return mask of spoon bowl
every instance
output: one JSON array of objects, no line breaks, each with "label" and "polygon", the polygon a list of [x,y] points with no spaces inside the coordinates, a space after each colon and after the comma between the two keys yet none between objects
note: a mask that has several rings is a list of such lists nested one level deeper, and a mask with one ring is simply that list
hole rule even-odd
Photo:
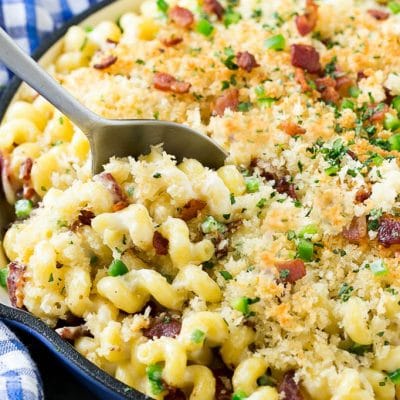
[{"label": "spoon bowl", "polygon": [[166,152],[175,156],[178,162],[186,158],[194,158],[210,168],[218,168],[223,165],[226,157],[225,152],[210,139],[206,136],[193,130],[186,126],[170,122],[157,120],[112,120],[99,118],[99,124],[93,131],[91,140],[92,162],[92,169],[94,174],[101,172],[104,166],[112,156],[123,157],[131,156],[136,157],[149,152],[150,146],[161,144]]},{"label": "spoon bowl", "polygon": [[137,156],[148,153],[151,146],[162,144],[165,150],[179,161],[186,157],[196,159],[208,167],[217,168],[223,165],[227,155],[225,151],[210,138],[183,125],[165,121],[153,120],[112,120],[100,117],[85,107],[17,46],[4,30],[0,28],[0,60],[12,71],[51,103],[85,133],[89,139],[92,152],[92,170],[93,174],[99,173],[112,156],[118,157]]}]

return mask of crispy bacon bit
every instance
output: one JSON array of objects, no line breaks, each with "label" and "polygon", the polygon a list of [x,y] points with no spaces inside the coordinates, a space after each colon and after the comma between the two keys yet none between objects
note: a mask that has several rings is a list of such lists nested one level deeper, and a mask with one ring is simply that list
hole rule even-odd
[{"label": "crispy bacon bit", "polygon": [[303,397],[300,391],[299,385],[298,385],[294,379],[294,376],[295,372],[293,371],[289,371],[284,374],[282,382],[280,383],[278,387],[278,391],[279,393],[284,395],[284,399],[287,400],[303,400]]},{"label": "crispy bacon bit", "polygon": [[293,136],[302,135],[306,133],[306,130],[299,125],[295,123],[287,121],[283,122],[278,126],[278,127],[290,136]]},{"label": "crispy bacon bit", "polygon": [[169,240],[165,238],[162,234],[157,231],[155,231],[153,237],[153,246],[155,249],[157,255],[167,255],[168,253]]},{"label": "crispy bacon bit", "polygon": [[164,337],[169,337],[173,338],[179,335],[181,328],[181,323],[178,319],[174,318],[167,314],[150,319],[150,326],[143,330],[143,335],[148,338],[151,339],[155,337],[157,338]]},{"label": "crispy bacon bit", "polygon": [[26,181],[30,181],[31,177],[31,169],[32,171],[33,162],[31,158],[27,158],[21,165],[19,173],[19,178],[25,182]]},{"label": "crispy bacon bit", "polygon": [[173,37],[165,38],[160,39],[163,44],[167,47],[172,47],[182,42],[183,40],[184,39],[180,37],[176,37],[172,36]]},{"label": "crispy bacon bit", "polygon": [[245,52],[241,52],[237,53],[236,57],[237,61],[237,65],[244,70],[250,73],[253,69],[259,67],[259,65],[256,60],[253,54],[252,54],[247,51],[243,51]]},{"label": "crispy bacon bit", "polygon": [[110,38],[108,38],[106,39],[106,43],[107,43],[114,46],[111,47],[115,47],[119,42],[114,40]]},{"label": "crispy bacon bit", "polygon": [[[276,267],[280,273],[282,281],[294,284],[298,280],[302,278],[306,275],[306,271],[305,266],[303,261],[299,259],[290,260],[276,263]],[[282,275],[282,271],[285,271],[286,273]]]},{"label": "crispy bacon bit", "polygon": [[178,94],[183,94],[189,92],[191,85],[190,83],[179,81],[171,75],[166,73],[159,72],[154,75],[153,83],[154,81],[154,87],[159,90],[164,91],[169,91]]},{"label": "crispy bacon bit", "polygon": [[368,188],[363,188],[365,187],[361,188],[356,192],[355,199],[357,203],[362,203],[370,197],[372,193],[371,192]]},{"label": "crispy bacon bit", "polygon": [[82,209],[78,217],[79,222],[83,225],[91,226],[91,221],[95,216],[95,215],[92,211],[84,209]]},{"label": "crispy bacon bit", "polygon": [[316,73],[320,71],[321,67],[319,54],[316,49],[312,46],[308,45],[296,44],[291,45],[291,62],[293,66],[301,68],[311,73]]},{"label": "crispy bacon bit", "polygon": [[367,78],[367,75],[363,72],[365,71],[360,71],[358,72],[357,73],[357,82],[358,82],[363,79]]},{"label": "crispy bacon bit", "polygon": [[169,14],[170,19],[176,24],[181,27],[184,28],[188,28],[192,25],[194,21],[194,17],[193,13],[189,10],[185,8],[178,6],[174,6],[174,7],[170,9]]},{"label": "crispy bacon bit", "polygon": [[216,382],[215,399],[218,400],[231,400],[233,391],[231,380],[232,374],[229,369],[225,367],[226,368],[220,368],[212,370]]},{"label": "crispy bacon bit", "polygon": [[33,160],[31,158],[27,158],[21,165],[19,173],[19,177],[23,182],[23,198],[30,200],[31,199],[36,195],[36,193],[31,183],[31,172],[33,164]]},{"label": "crispy bacon bit", "polygon": [[207,204],[207,203],[201,200],[196,199],[192,199],[187,203],[185,204],[180,213],[179,217],[185,221],[188,221],[194,218],[198,215],[198,212],[202,210]]},{"label": "crispy bacon bit", "polygon": [[339,93],[341,97],[347,97],[349,94],[349,90],[353,85],[354,87],[354,83],[352,79],[345,75],[340,77],[336,78],[336,89]]},{"label": "crispy bacon bit", "polygon": [[275,181],[275,183],[274,187],[277,191],[278,193],[283,194],[285,193],[290,197],[295,200],[297,200],[297,193],[296,193],[294,185],[288,182],[285,177],[282,177]]},{"label": "crispy bacon bit", "polygon": [[23,191],[22,195],[24,199],[31,200],[36,196],[36,193],[33,187],[24,185],[23,187]]},{"label": "crispy bacon bit", "polygon": [[8,266],[9,271],[7,279],[7,285],[9,297],[11,302],[12,306],[19,308],[23,308],[23,296],[24,298],[23,289],[25,282],[25,277],[26,265],[20,263],[16,261],[12,261]]},{"label": "crispy bacon bit", "polygon": [[317,23],[318,15],[318,5],[312,0],[306,0],[306,7],[304,15],[297,16],[295,20],[298,31],[300,35],[304,36],[311,32],[315,27]]},{"label": "crispy bacon bit", "polygon": [[295,71],[295,78],[296,82],[300,84],[302,91],[302,92],[306,92],[311,91],[311,88],[306,79],[304,70],[300,68],[296,68]]},{"label": "crispy bacon bit", "polygon": [[336,86],[336,80],[329,76],[324,76],[326,77],[318,78],[315,81],[315,82],[318,91],[322,91],[328,87],[332,87],[335,88]]},{"label": "crispy bacon bit", "polygon": [[384,216],[379,220],[378,237],[378,241],[386,247],[395,244],[400,244],[400,219],[396,218],[392,216]]},{"label": "crispy bacon bit", "polygon": [[72,224],[70,230],[75,231],[80,227],[84,225],[91,226],[91,221],[95,216],[95,215],[92,211],[84,209],[82,209],[79,214],[77,220]]},{"label": "crispy bacon bit", "polygon": [[94,178],[105,186],[107,190],[109,190],[113,197],[113,199],[114,205],[119,203],[123,203],[124,205],[123,209],[124,208],[128,205],[128,203],[127,199],[120,186],[116,181],[112,174],[111,173],[103,172]]},{"label": "crispy bacon bit", "polygon": [[322,100],[327,103],[331,103],[336,104],[340,99],[340,95],[336,90],[334,87],[328,87],[322,91],[321,96]]},{"label": "crispy bacon bit", "polygon": [[219,1],[215,0],[204,0],[203,3],[203,8],[206,12],[210,14],[214,14],[217,16],[218,20],[221,20],[223,16],[225,11],[224,8]]},{"label": "crispy bacon bit", "polygon": [[229,109],[233,111],[236,111],[238,107],[239,103],[239,93],[238,89],[229,89],[224,92],[224,94],[217,98],[213,109],[213,115],[223,116],[226,109]]},{"label": "crispy bacon bit", "polygon": [[344,238],[346,238],[350,243],[359,244],[362,239],[366,237],[368,232],[367,225],[367,221],[365,216],[362,216],[358,217],[354,217],[351,222],[349,227],[344,229],[342,233]]},{"label": "crispy bacon bit", "polygon": [[117,60],[117,56],[109,54],[110,55],[105,55],[100,58],[93,66],[96,69],[105,69],[109,67],[114,64]]},{"label": "crispy bacon bit", "polygon": [[378,104],[372,104],[368,106],[368,108],[374,110],[374,111],[370,118],[368,119],[372,122],[381,122],[384,120],[385,116],[385,115],[389,110],[389,108],[387,104],[383,104],[383,106],[379,107],[378,108]]},{"label": "crispy bacon bit", "polygon": [[348,150],[347,149],[347,154],[354,160],[358,160],[358,158],[356,154],[357,153],[352,152],[354,151]]},{"label": "crispy bacon bit", "polygon": [[56,333],[58,333],[61,338],[65,340],[73,341],[81,337],[86,335],[89,331],[87,327],[85,325],[82,325],[78,326],[66,326],[59,328],[55,329]]},{"label": "crispy bacon bit", "polygon": [[381,21],[384,20],[388,19],[390,15],[389,13],[381,10],[375,9],[370,9],[366,11],[368,12],[367,13],[377,20]]},{"label": "crispy bacon bit", "polygon": [[13,204],[14,204],[16,199],[15,192],[10,181],[10,160],[8,155],[3,153],[0,153],[1,176],[1,181],[4,194],[6,199],[8,203]]}]

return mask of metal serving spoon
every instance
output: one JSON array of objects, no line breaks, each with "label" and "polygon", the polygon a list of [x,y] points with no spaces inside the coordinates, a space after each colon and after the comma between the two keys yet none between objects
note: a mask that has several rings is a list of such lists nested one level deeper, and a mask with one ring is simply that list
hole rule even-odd
[{"label": "metal serving spoon", "polygon": [[222,166],[227,155],[225,151],[207,136],[182,125],[170,122],[155,120],[112,120],[101,117],[92,112],[85,107],[17,46],[4,30],[0,28],[0,61],[51,103],[65,115],[86,134],[89,140],[92,154],[92,170],[94,174],[101,172],[103,166],[112,156],[121,157],[132,156],[136,157],[149,152],[150,146],[162,143],[165,151],[175,156],[179,161],[186,157],[196,159],[205,165],[215,169]]}]

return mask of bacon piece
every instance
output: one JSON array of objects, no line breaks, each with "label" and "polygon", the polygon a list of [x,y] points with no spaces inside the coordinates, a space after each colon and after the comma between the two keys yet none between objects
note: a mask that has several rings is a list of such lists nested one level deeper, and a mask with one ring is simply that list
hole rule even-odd
[{"label": "bacon piece", "polygon": [[15,203],[16,199],[16,197],[14,189],[10,181],[10,160],[8,155],[3,153],[0,153],[1,176],[1,178],[2,188],[6,199],[8,203],[13,204]]},{"label": "bacon piece", "polygon": [[274,188],[276,189],[278,193],[282,194],[286,194],[290,197],[295,200],[297,200],[297,193],[296,193],[294,185],[289,183],[286,179],[287,178],[283,177],[276,180],[275,181]]},{"label": "bacon piece", "polygon": [[217,16],[218,20],[221,20],[223,16],[225,11],[224,8],[219,1],[215,0],[204,0],[203,3],[203,8],[206,12],[210,14],[214,14]]},{"label": "bacon piece", "polygon": [[194,218],[198,215],[198,212],[205,208],[207,204],[207,203],[201,200],[196,199],[192,199],[187,203],[185,204],[180,213],[179,218],[183,219],[184,221],[188,221]]},{"label": "bacon piece", "polygon": [[96,63],[92,66],[96,69],[105,69],[109,67],[114,64],[117,60],[117,56],[109,54],[110,55],[107,55],[101,56],[99,60],[96,60]]},{"label": "bacon piece", "polygon": [[59,328],[55,329],[56,333],[58,333],[61,338],[65,340],[72,341],[73,341],[81,337],[86,335],[89,331],[87,327],[85,325],[81,325],[79,326],[66,326]]},{"label": "bacon piece", "polygon": [[237,61],[237,65],[244,70],[250,73],[253,69],[259,67],[259,65],[256,60],[253,54],[252,54],[247,51],[243,51],[245,52],[238,52],[236,56]]},{"label": "bacon piece", "polygon": [[300,84],[302,91],[303,92],[307,92],[312,90],[306,79],[304,70],[300,68],[296,68],[295,71],[295,81]]},{"label": "bacon piece", "polygon": [[213,115],[223,116],[226,109],[229,109],[233,111],[236,111],[238,107],[239,103],[239,93],[238,89],[229,89],[224,92],[224,94],[217,98],[213,109]]},{"label": "bacon piece", "polygon": [[363,71],[359,71],[358,73],[357,71],[357,82],[358,82],[363,79],[367,78],[367,76]]},{"label": "bacon piece", "polygon": [[321,70],[320,57],[319,52],[312,46],[308,45],[296,44],[291,45],[291,62],[293,66],[301,68],[311,73],[316,73]]},{"label": "bacon piece", "polygon": [[324,102],[336,104],[340,99],[340,95],[336,90],[334,87],[327,87],[327,88],[323,90],[321,94],[321,98]]},{"label": "bacon piece", "polygon": [[185,8],[178,6],[174,6],[174,7],[170,9],[169,14],[170,19],[176,24],[181,27],[184,28],[188,28],[192,25],[194,21],[194,17],[193,13],[189,10]]},{"label": "bacon piece", "polygon": [[95,215],[92,211],[84,209],[82,209],[78,217],[79,222],[83,225],[87,225],[89,226],[91,225],[91,221],[95,216]]},{"label": "bacon piece", "polygon": [[92,211],[84,209],[81,209],[77,220],[72,223],[70,230],[75,231],[80,227],[84,225],[91,226],[91,221],[95,216],[95,215]]},{"label": "bacon piece", "polygon": [[354,83],[352,79],[345,75],[344,76],[338,77],[336,80],[336,89],[342,98],[343,97],[347,97],[349,94],[349,90],[353,85],[354,87]]},{"label": "bacon piece", "polygon": [[215,400],[231,400],[233,391],[231,380],[232,376],[232,372],[227,368],[220,368],[212,370],[214,377],[216,381]]},{"label": "bacon piece", "polygon": [[21,165],[19,173],[19,177],[23,182],[23,196],[24,198],[29,200],[33,198],[36,194],[36,193],[31,183],[31,172],[33,164],[33,160],[31,158],[27,158]]},{"label": "bacon piece", "polygon": [[351,222],[348,228],[343,229],[342,233],[344,238],[345,238],[351,243],[358,244],[360,243],[362,239],[366,237],[368,232],[367,225],[367,221],[365,216],[361,216],[359,217],[354,217]]},{"label": "bacon piece", "polygon": [[304,263],[301,259],[296,259],[292,260],[278,262],[276,263],[276,267],[280,273],[282,271],[288,271],[287,276],[281,277],[282,281],[289,283],[294,283],[298,280],[302,278],[306,275],[306,271]]},{"label": "bacon piece", "polygon": [[365,188],[361,188],[356,192],[355,199],[357,203],[362,203],[370,197],[372,193],[371,192],[369,189]]},{"label": "bacon piece", "polygon": [[356,154],[357,153],[352,152],[354,151],[348,150],[347,149],[347,154],[354,160],[358,160],[358,158]]},{"label": "bacon piece", "polygon": [[8,272],[7,283],[8,293],[12,306],[19,308],[23,308],[23,299],[24,295],[23,293],[23,289],[25,282],[25,277],[26,265],[22,264],[17,261],[12,261],[8,266],[9,274]]},{"label": "bacon piece", "polygon": [[104,185],[107,190],[109,190],[112,195],[114,204],[118,203],[123,202],[124,206],[124,209],[128,204],[128,202],[126,196],[123,192],[122,189],[115,179],[111,173],[104,172],[94,177],[96,178],[94,179],[96,180]]},{"label": "bacon piece", "polygon": [[379,220],[378,237],[378,241],[386,247],[388,247],[394,244],[400,244],[400,219],[393,216],[384,216]]},{"label": "bacon piece", "polygon": [[278,127],[290,136],[293,136],[302,135],[306,133],[306,130],[299,125],[293,122],[287,121],[280,123],[280,125]]},{"label": "bacon piece", "polygon": [[385,115],[389,110],[389,106],[386,104],[385,104],[381,107],[378,110],[377,108],[378,104],[372,104],[367,107],[371,110],[374,110],[373,113],[369,119],[372,122],[381,122],[384,120],[385,116]]},{"label": "bacon piece", "polygon": [[19,178],[25,182],[28,181],[30,181],[31,177],[31,172],[33,164],[33,162],[31,158],[27,158],[21,165],[19,173]]},{"label": "bacon piece", "polygon": [[326,77],[318,78],[315,81],[317,88],[317,90],[321,92],[322,91],[328,87],[332,87],[335,88],[336,86],[336,80],[329,76],[324,76]]},{"label": "bacon piece", "polygon": [[172,36],[173,37],[165,38],[160,39],[163,44],[167,47],[172,47],[182,42],[183,40],[184,39],[180,37],[176,37]]},{"label": "bacon piece", "polygon": [[296,17],[295,21],[298,31],[300,35],[304,36],[311,32],[315,27],[317,23],[318,15],[318,5],[312,0],[306,0],[306,6],[305,13]]},{"label": "bacon piece", "polygon": [[294,377],[295,371],[289,371],[284,374],[282,382],[280,383],[278,387],[278,391],[279,393],[284,395],[284,399],[287,400],[303,400],[303,397],[300,391],[299,385],[295,382]]},{"label": "bacon piece", "polygon": [[183,94],[189,92],[191,85],[190,83],[179,81],[171,75],[166,73],[159,72],[154,75],[153,81],[155,88],[162,91],[169,91],[178,94]]},{"label": "bacon piece", "polygon": [[181,328],[181,321],[175,318],[173,318],[167,314],[150,319],[150,326],[143,330],[143,335],[148,338],[151,339],[155,337],[157,338],[164,337],[169,337],[174,338],[180,334]]},{"label": "bacon piece", "polygon": [[390,14],[390,13],[381,10],[375,9],[370,9],[366,11],[368,14],[377,20],[382,21],[382,20],[386,20],[389,18]]},{"label": "bacon piece", "polygon": [[168,253],[169,240],[165,238],[162,234],[157,231],[155,231],[153,237],[153,246],[155,249],[157,255],[167,255]]}]

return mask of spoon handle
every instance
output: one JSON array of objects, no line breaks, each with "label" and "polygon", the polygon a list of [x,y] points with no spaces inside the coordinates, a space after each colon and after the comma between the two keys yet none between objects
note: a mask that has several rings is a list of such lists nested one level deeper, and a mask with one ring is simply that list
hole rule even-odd
[{"label": "spoon handle", "polygon": [[4,63],[7,67],[44,97],[65,115],[89,136],[92,130],[97,124],[100,118],[95,114],[86,108],[69,93],[37,63],[17,46],[12,39],[4,30],[0,28],[0,61]]}]

